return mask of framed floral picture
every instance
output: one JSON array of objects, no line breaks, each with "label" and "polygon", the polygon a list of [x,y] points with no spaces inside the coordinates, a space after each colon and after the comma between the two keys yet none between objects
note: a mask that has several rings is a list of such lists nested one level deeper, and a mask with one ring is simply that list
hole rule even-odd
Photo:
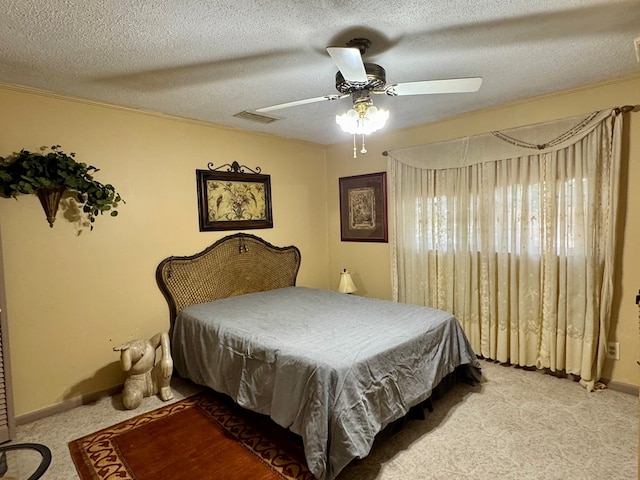
[{"label": "framed floral picture", "polygon": [[235,161],[228,171],[206,170],[196,170],[199,218],[200,231],[235,230],[273,228],[271,197],[270,176],[258,173],[246,173]]},{"label": "framed floral picture", "polygon": [[341,237],[341,241],[374,242],[388,242],[386,183],[386,172],[368,174],[339,178]]}]

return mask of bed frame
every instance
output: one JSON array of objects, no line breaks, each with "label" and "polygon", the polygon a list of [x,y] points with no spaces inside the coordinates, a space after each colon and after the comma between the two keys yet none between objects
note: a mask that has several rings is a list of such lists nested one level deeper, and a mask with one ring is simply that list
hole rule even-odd
[{"label": "bed frame", "polygon": [[296,246],[277,247],[254,235],[239,233],[222,238],[201,252],[190,256],[172,256],[163,260],[156,269],[156,281],[169,305],[171,331],[177,314],[184,308],[193,304],[209,302],[226,297],[271,290],[295,285],[301,259],[300,251]]}]

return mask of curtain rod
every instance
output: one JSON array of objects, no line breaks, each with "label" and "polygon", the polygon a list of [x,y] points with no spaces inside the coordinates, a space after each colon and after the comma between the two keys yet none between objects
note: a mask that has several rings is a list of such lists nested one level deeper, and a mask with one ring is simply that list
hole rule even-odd
[{"label": "curtain rod", "polygon": [[631,105],[624,105],[626,106],[618,107],[614,108],[615,113],[618,114],[623,113],[627,113],[631,112],[635,110],[635,106]]},{"label": "curtain rod", "polygon": [[[623,105],[625,106],[617,107],[613,108],[613,110],[616,114],[633,112],[635,110],[635,106],[633,105]],[[386,150],[382,152],[383,157],[384,156],[388,156],[389,152]]]}]

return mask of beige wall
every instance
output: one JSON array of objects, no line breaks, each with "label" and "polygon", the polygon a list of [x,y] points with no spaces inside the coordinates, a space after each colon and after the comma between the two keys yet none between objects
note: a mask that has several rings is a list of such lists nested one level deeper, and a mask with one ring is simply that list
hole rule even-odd
[{"label": "beige wall", "polygon": [[[444,140],[553,119],[624,104],[640,104],[640,77],[633,78],[481,111],[407,130],[381,132],[368,139],[368,153],[353,160],[351,143],[326,147],[64,98],[10,86],[0,86],[0,157],[20,148],[34,149],[42,145],[60,144],[65,151],[76,151],[78,159],[102,168],[97,179],[114,184],[126,201],[117,218],[98,217],[94,231],[76,236],[74,226],[59,215],[54,229],[49,228],[37,199],[32,196],[0,200],[0,239],[4,258],[15,409],[19,416],[117,385],[124,379],[112,347],[130,339],[149,336],[168,326],[168,308],[153,278],[157,262],[172,254],[194,254],[229,232],[199,232],[194,169],[235,161],[251,167],[260,166],[272,179],[274,229],[250,231],[277,245],[296,244],[303,253],[298,285],[335,289],[341,268],[350,268],[362,295],[391,299],[389,244],[340,242],[338,177],[386,170],[385,150]],[[636,361],[638,357],[637,311],[634,302],[640,279],[635,243],[640,236],[640,218],[634,210],[640,207],[640,169],[640,113],[628,115],[627,156],[623,177],[626,200],[621,208],[624,219],[615,312],[610,339],[621,343],[621,361],[608,361],[604,375],[622,383],[638,385]]]},{"label": "beige wall", "polygon": [[[328,148],[327,180],[328,216],[331,285],[337,284],[340,270],[347,267],[352,273],[357,287],[368,296],[391,299],[389,244],[371,244],[340,241],[338,177],[386,171],[386,158],[381,155],[382,151],[485,133],[491,131],[561,118],[621,105],[640,105],[640,75],[603,84],[476,112],[402,131],[383,131],[372,135],[367,142],[368,154],[352,159],[352,142]],[[620,361],[607,360],[603,377],[627,384],[638,385],[638,367],[635,361],[639,359],[638,310],[635,304],[635,296],[640,286],[640,264],[637,247],[640,236],[640,147],[640,112],[626,115],[627,130],[624,139],[626,149],[623,153],[625,159],[622,174],[623,200],[621,204],[621,218],[624,225],[621,236],[618,275],[615,282],[616,296],[609,341],[620,342]],[[391,107],[390,127],[392,129],[394,112]],[[397,98],[398,104],[411,99]]]},{"label": "beige wall", "polygon": [[76,151],[77,159],[100,167],[97,179],[113,184],[126,201],[117,218],[99,217],[92,232],[85,231],[78,237],[74,226],[59,215],[54,228],[49,228],[36,196],[21,196],[18,200],[0,199],[0,231],[4,261],[15,411],[19,416],[122,383],[123,379],[113,347],[130,339],[147,337],[168,327],[168,308],[156,285],[154,274],[159,261],[172,254],[185,255],[194,254],[230,232],[198,232],[195,169],[206,169],[207,162],[214,162],[215,166],[236,161],[271,175],[274,228],[249,231],[278,246],[297,244],[303,256],[297,283],[303,286],[328,287],[325,173],[325,150],[320,146],[100,105],[39,94],[6,85],[0,88],[0,157],[22,148],[35,149],[42,145],[60,144],[65,152]]}]

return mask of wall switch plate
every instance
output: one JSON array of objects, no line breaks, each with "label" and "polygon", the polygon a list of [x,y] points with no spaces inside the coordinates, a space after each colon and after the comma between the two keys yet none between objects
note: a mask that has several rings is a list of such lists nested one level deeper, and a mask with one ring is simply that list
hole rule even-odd
[{"label": "wall switch plate", "polygon": [[611,359],[618,360],[620,359],[619,342],[608,342],[607,345],[607,350],[606,357]]},{"label": "wall switch plate", "polygon": [[636,52],[637,61],[640,62],[640,37],[636,37],[634,40],[635,54]]}]

